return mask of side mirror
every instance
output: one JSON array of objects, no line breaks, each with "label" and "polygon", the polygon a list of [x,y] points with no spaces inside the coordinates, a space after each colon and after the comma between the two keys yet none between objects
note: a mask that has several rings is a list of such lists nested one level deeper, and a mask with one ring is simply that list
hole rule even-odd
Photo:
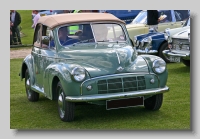
[{"label": "side mirror", "polygon": [[48,46],[49,44],[49,40],[50,40],[48,36],[42,36],[42,44],[44,44]]}]

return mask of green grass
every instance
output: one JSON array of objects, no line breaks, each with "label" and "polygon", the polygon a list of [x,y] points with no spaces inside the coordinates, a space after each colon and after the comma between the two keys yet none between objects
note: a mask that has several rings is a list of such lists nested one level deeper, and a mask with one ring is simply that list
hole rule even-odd
[{"label": "green grass", "polygon": [[10,62],[10,129],[67,129],[74,130],[72,129],[91,130],[156,130],[190,130],[191,128],[190,117],[191,119],[190,110],[190,68],[185,66],[181,63],[176,63],[168,64],[167,66],[169,74],[168,79],[167,85],[170,87],[170,91],[164,94],[164,98],[162,108],[158,111],[149,111],[141,107],[128,108],[124,109],[110,110],[106,110],[105,106],[89,105],[80,105],[76,106],[75,113],[75,120],[72,122],[63,122],[59,119],[56,102],[48,99],[41,95],[38,102],[30,102],[27,100],[24,85],[24,81],[25,80],[21,81],[18,75],[21,65],[22,59],[11,59]]},{"label": "green grass", "polygon": [[21,22],[20,26],[22,27],[22,33],[26,35],[25,36],[21,38],[22,44],[32,44],[33,40],[33,36],[34,30],[35,29],[31,28],[32,24],[32,20],[31,13],[32,15],[32,10],[16,10],[20,13],[21,17]]}]

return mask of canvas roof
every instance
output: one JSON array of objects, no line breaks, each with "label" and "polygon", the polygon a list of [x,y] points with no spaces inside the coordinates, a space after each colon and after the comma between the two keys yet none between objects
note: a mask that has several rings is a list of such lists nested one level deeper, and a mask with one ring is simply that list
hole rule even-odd
[{"label": "canvas roof", "polygon": [[40,20],[39,18],[38,23],[41,23],[51,28],[53,28],[57,26],[69,23],[76,23],[85,22],[106,21],[110,21],[119,22],[125,24],[125,22],[119,19],[113,15],[108,13],[63,13],[65,14],[60,14],[44,16],[40,17]]}]

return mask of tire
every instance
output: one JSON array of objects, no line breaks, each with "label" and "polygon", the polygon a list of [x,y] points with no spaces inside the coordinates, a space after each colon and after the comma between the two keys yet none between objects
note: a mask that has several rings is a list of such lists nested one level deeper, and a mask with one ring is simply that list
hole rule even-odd
[{"label": "tire", "polygon": [[36,91],[31,90],[31,84],[30,75],[28,71],[28,69],[26,69],[25,76],[25,84],[26,94],[29,101],[34,102],[38,101],[39,99],[39,93],[35,92]]},{"label": "tire", "polygon": [[164,50],[169,50],[168,45],[168,43],[166,42],[164,43],[160,46],[160,48],[158,54],[158,56],[162,58],[166,63],[170,63],[169,57],[165,56],[162,52]]},{"label": "tire", "polygon": [[62,86],[60,82],[58,82],[56,92],[58,95],[57,99],[58,109],[59,116],[61,120],[65,122],[69,122],[74,120],[74,112],[75,104],[73,102],[69,102],[65,100],[66,95],[65,94],[63,90]]},{"label": "tire", "polygon": [[153,96],[149,98],[148,97],[145,101],[144,99],[144,106],[146,109],[155,111],[160,109],[161,106],[163,101],[163,94],[158,94]]},{"label": "tire", "polygon": [[183,64],[187,66],[188,67],[190,67],[190,60],[186,60],[182,59]]}]

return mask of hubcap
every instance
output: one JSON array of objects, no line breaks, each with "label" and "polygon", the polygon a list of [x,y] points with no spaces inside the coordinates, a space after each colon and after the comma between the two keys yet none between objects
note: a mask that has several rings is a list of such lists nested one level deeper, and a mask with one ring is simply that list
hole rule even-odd
[{"label": "hubcap", "polygon": [[30,87],[30,78],[28,76],[28,79],[26,81],[26,85],[27,95],[30,96],[31,96]]},{"label": "hubcap", "polygon": [[63,118],[64,116],[64,111],[65,113],[64,108],[64,94],[62,90],[61,89],[58,97],[58,105],[60,112],[60,117]]}]

